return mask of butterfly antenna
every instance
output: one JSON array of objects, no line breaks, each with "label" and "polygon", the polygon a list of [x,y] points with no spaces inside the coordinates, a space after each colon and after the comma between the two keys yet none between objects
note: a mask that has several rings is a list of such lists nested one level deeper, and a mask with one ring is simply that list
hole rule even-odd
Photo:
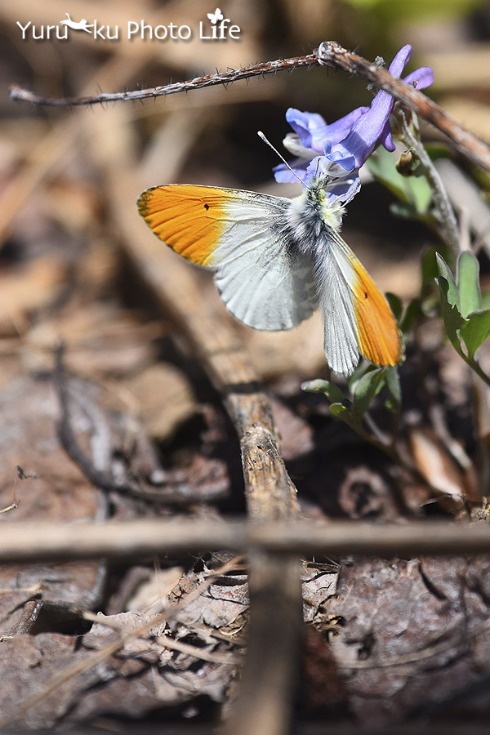
[{"label": "butterfly antenna", "polygon": [[282,155],[267,138],[262,131],[257,131],[257,134],[261,140],[267,144],[277,155],[280,159],[291,172],[293,175],[299,182],[304,189],[305,185],[303,181],[297,174],[286,160]]}]

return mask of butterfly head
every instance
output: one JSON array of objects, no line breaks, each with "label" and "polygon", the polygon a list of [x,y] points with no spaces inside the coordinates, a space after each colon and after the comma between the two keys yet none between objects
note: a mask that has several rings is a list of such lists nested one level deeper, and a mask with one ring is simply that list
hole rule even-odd
[{"label": "butterfly head", "polygon": [[322,174],[306,183],[303,195],[307,207],[313,209],[318,217],[326,224],[335,230],[339,230],[345,210],[345,205],[340,198],[334,195],[329,189],[333,181],[326,175]]}]

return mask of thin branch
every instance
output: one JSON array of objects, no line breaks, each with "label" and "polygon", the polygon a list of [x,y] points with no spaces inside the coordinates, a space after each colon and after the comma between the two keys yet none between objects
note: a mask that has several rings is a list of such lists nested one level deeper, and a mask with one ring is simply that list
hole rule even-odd
[{"label": "thin branch", "polygon": [[[215,653],[207,649],[185,643],[168,635],[161,635],[153,638],[154,641],[164,648],[180,652],[192,656],[197,659],[213,663],[228,665],[235,665],[240,662],[241,656],[234,654],[227,654]],[[90,611],[83,611],[82,615],[83,619],[102,626],[105,626],[123,636],[126,631],[125,626],[121,623],[117,623],[109,617],[105,618],[97,614]]]},{"label": "thin branch", "polygon": [[36,94],[17,85],[10,85],[10,97],[15,101],[50,107],[65,107],[88,106],[110,102],[125,101],[138,101],[220,85],[226,85],[232,82],[248,79],[257,76],[276,73],[280,71],[312,66],[319,63],[316,51],[308,55],[250,65],[239,69],[230,69],[225,72],[203,75],[184,82],[177,82],[144,89],[117,92],[78,97],[58,98],[46,97]]},{"label": "thin branch", "polygon": [[[55,352],[54,387],[57,393],[60,410],[60,417],[58,423],[58,438],[61,445],[72,460],[92,484],[100,490],[107,492],[115,492],[153,504],[183,506],[207,500],[206,493],[192,493],[188,491],[188,483],[185,479],[181,481],[177,481],[172,473],[168,473],[168,482],[162,485],[157,489],[150,486],[141,478],[135,478],[127,477],[123,480],[117,479],[109,472],[97,468],[92,460],[81,447],[72,425],[72,406],[73,398],[70,394],[69,381],[65,373],[63,360],[65,345],[59,344]],[[220,496],[216,493],[211,493],[209,500],[215,500]],[[21,479],[30,479],[32,475],[23,474]],[[20,472],[23,468],[18,468],[20,478]]]},{"label": "thin branch", "polygon": [[188,553],[226,549],[232,552],[246,553],[251,550],[266,551],[279,555],[299,554],[307,557],[317,554],[333,556],[356,555],[389,558],[395,556],[411,557],[426,554],[441,554],[458,555],[490,551],[490,529],[487,523],[416,522],[404,525],[390,524],[383,525],[360,522],[341,522],[318,524],[280,521],[258,524],[236,521],[227,523],[211,521],[144,520],[113,523],[61,525],[57,523],[41,523],[3,524],[0,539],[0,563],[21,563],[34,560],[43,561],[77,560],[99,558],[133,560],[164,554]]},{"label": "thin branch", "polygon": [[36,94],[17,85],[10,85],[10,97],[16,101],[44,106],[61,107],[87,106],[109,102],[143,100],[225,84],[281,71],[321,65],[344,71],[349,75],[361,77],[378,88],[386,91],[406,106],[411,108],[421,117],[431,123],[449,138],[458,152],[490,172],[490,149],[486,144],[460,125],[438,105],[413,87],[394,77],[385,69],[352,52],[348,51],[335,42],[323,42],[313,53],[302,56],[265,62],[236,69],[200,76],[184,82],[178,82],[140,90],[126,91],[87,96],[60,98],[51,98]]},{"label": "thin branch", "polygon": [[348,51],[335,42],[323,42],[317,50],[318,60],[320,64],[343,70],[352,75],[359,76],[377,87],[386,91],[406,106],[412,109],[422,118],[431,123],[449,138],[458,152],[490,172],[490,148],[482,141],[455,121],[446,111],[429,98],[412,86],[393,76],[385,69],[352,52]]},{"label": "thin branch", "polygon": [[[133,147],[129,136],[123,150],[114,146],[112,128],[106,116],[84,116],[89,139],[94,146],[94,160],[100,168],[112,206],[114,230],[118,231],[125,254],[148,292],[153,294],[164,312],[171,315],[181,337],[185,337],[222,398],[240,442],[247,509],[250,522],[260,524],[296,518],[299,512],[295,488],[288,474],[279,450],[280,441],[273,419],[271,406],[254,367],[228,315],[217,299],[203,299],[199,274],[166,248],[157,248],[154,239],[141,230],[141,221],[134,208],[128,208],[128,202],[134,199],[134,160],[131,155]],[[293,557],[267,556],[263,554],[249,556],[249,589],[251,616],[246,658],[242,678],[243,690],[254,704],[254,731],[281,735],[292,713],[293,691],[297,678],[302,619],[302,606],[299,561]],[[233,735],[251,732],[247,727],[248,718],[234,714],[233,707],[224,731]],[[244,711],[241,692],[235,704],[236,711]],[[271,612],[279,605],[282,613],[278,620]],[[264,671],[263,660],[270,660],[270,666]],[[282,646],[274,645],[278,638],[285,642]]]}]

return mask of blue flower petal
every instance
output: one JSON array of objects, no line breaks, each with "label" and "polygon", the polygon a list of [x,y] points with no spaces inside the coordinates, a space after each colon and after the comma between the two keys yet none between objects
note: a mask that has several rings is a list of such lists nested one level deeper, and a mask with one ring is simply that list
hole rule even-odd
[{"label": "blue flower petal", "polygon": [[[389,125],[389,120],[395,99],[387,92],[379,90],[369,107],[360,107],[328,125],[322,116],[316,113],[302,112],[294,108],[287,109],[286,117],[295,134],[288,134],[284,142],[285,147],[298,157],[290,164],[299,179],[306,184],[321,177],[328,195],[337,197],[342,201],[348,201],[358,190],[358,171],[380,142],[389,152],[395,149]],[[421,67],[407,76],[404,80],[422,90],[432,84],[434,77],[432,69],[428,67]],[[395,56],[389,67],[390,72],[396,79],[400,77],[412,53],[412,47],[407,43]],[[294,182],[297,178],[287,166],[280,164],[273,169],[277,182]]]},{"label": "blue flower petal", "polygon": [[395,77],[399,78],[401,75],[412,54],[412,49],[411,45],[407,44],[396,54],[394,58],[389,67],[389,72]]},{"label": "blue flower petal", "polygon": [[[394,103],[394,98],[388,92],[381,90],[375,96],[368,111],[356,121],[348,135],[340,142],[338,149],[343,157],[354,156],[355,164],[359,169],[371,154],[379,141],[389,150],[394,151],[394,146],[389,127],[389,119]],[[389,67],[390,73],[396,77],[400,76],[412,53],[411,45],[406,45],[397,53]]]},{"label": "blue flower petal", "polygon": [[314,145],[322,139],[323,131],[328,127],[323,117],[317,113],[303,112],[294,108],[289,108],[286,113],[286,119],[297,135],[302,146],[321,153],[321,147],[317,149]]},{"label": "blue flower petal", "polygon": [[420,68],[411,73],[404,78],[405,83],[409,84],[413,84],[418,90],[424,89],[433,84],[434,80],[434,73],[432,67],[420,67]]}]

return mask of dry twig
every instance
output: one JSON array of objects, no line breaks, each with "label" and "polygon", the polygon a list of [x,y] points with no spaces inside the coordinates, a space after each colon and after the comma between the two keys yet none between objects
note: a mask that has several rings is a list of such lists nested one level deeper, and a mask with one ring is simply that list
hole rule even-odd
[{"label": "dry twig", "polygon": [[[156,240],[143,229],[135,207],[128,210],[128,202],[135,201],[134,178],[127,175],[135,166],[130,153],[135,147],[129,138],[115,147],[111,114],[115,116],[115,125],[117,129],[117,110],[110,110],[103,120],[94,117],[85,119],[95,161],[104,177],[112,206],[114,227],[119,229],[123,249],[139,278],[153,295],[164,312],[171,314],[177,329],[184,334],[214,385],[221,394],[240,441],[248,514],[251,521],[256,524],[294,519],[298,513],[296,490],[288,475],[279,451],[279,441],[273,421],[271,407],[252,364],[228,315],[222,307],[201,298],[199,275],[170,251],[157,245]],[[270,735],[283,734],[291,714],[292,692],[298,669],[299,644],[302,621],[302,607],[299,563],[295,557],[280,558],[262,554],[249,554],[251,621],[249,630],[248,649],[242,680],[242,690],[235,711],[226,727],[229,733],[266,732]],[[250,700],[254,701],[252,730],[250,721]],[[275,613],[279,606],[282,612],[279,619]]]},{"label": "dry twig", "polygon": [[385,69],[353,52],[348,51],[335,42],[323,42],[312,54],[261,63],[220,73],[203,75],[184,82],[178,82],[146,89],[67,98],[47,98],[15,85],[10,86],[10,94],[13,100],[44,106],[62,107],[87,106],[110,102],[144,100],[233,82],[282,71],[317,65],[327,66],[364,79],[378,88],[384,90],[432,124],[448,137],[457,151],[478,165],[490,171],[490,149],[486,144],[460,125],[436,103],[413,87],[394,77]]},{"label": "dry twig", "polygon": [[147,519],[127,522],[110,523],[61,525],[54,523],[41,523],[3,524],[0,536],[0,563],[20,563],[33,560],[47,561],[82,560],[102,557],[121,560],[144,558],[160,555],[223,549],[243,553],[249,550],[267,551],[282,556],[298,554],[307,557],[323,554],[336,558],[349,555],[389,558],[396,556],[407,558],[428,554],[460,555],[490,552],[490,526],[486,523],[415,522],[405,525],[339,521],[321,525],[298,521],[279,521],[257,524],[243,522],[185,521]]}]

